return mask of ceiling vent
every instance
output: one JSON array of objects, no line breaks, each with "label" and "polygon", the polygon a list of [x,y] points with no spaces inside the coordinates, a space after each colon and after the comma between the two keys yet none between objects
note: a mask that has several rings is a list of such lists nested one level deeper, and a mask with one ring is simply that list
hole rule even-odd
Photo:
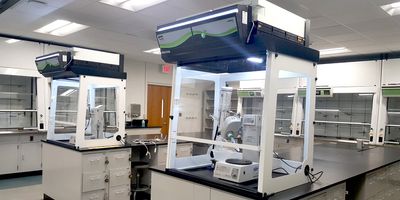
[{"label": "ceiling vent", "polygon": [[14,5],[21,0],[0,0],[0,14],[2,13]]}]

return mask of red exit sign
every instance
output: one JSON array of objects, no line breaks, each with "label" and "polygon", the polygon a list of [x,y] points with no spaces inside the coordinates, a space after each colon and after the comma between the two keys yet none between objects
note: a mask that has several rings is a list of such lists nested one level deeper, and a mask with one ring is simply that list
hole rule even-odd
[{"label": "red exit sign", "polygon": [[164,64],[166,65],[162,65],[162,73],[170,74],[172,71],[172,65],[168,64]]}]

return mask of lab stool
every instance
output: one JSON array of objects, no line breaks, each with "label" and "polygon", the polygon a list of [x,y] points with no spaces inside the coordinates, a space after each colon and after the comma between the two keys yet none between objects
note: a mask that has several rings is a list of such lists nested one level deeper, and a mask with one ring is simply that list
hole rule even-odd
[{"label": "lab stool", "polygon": [[143,197],[138,197],[139,194],[144,193],[150,189],[151,188],[147,185],[139,183],[141,182],[140,180],[143,175],[144,171],[148,169],[149,167],[149,163],[144,161],[132,161],[131,165],[133,173],[133,177],[135,177],[135,180],[133,184],[132,182],[131,189],[132,187],[131,191],[133,195],[133,200],[136,200],[143,199]]}]

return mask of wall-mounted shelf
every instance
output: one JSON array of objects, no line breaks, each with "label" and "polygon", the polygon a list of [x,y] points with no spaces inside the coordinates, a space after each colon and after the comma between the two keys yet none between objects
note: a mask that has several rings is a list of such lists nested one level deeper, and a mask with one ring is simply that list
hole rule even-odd
[{"label": "wall-mounted shelf", "polygon": [[37,112],[37,110],[0,110],[0,112]]},{"label": "wall-mounted shelf", "polygon": [[322,121],[316,120],[315,123],[319,123],[332,124],[337,124],[352,125],[356,125],[369,126],[372,124],[370,123],[354,122],[349,122],[333,121]]},{"label": "wall-mounted shelf", "polygon": [[291,121],[291,119],[287,119],[277,118],[274,120],[279,121]]}]

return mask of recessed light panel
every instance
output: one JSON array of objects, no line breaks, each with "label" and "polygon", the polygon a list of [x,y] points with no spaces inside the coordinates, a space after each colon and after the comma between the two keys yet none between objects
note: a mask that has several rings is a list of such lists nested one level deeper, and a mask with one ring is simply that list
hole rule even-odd
[{"label": "recessed light panel", "polygon": [[336,48],[322,49],[318,51],[320,51],[320,55],[326,55],[337,54],[350,52],[350,50],[344,47],[338,47],[340,48]]},{"label": "recessed light panel", "polygon": [[21,41],[17,39],[9,39],[5,41],[6,43],[11,44]]},{"label": "recessed light panel", "polygon": [[392,16],[397,15],[399,15],[400,13],[400,2],[397,2],[393,3],[381,6],[382,9],[390,15]]},{"label": "recessed light panel", "polygon": [[153,48],[155,49],[150,49],[143,52],[148,53],[159,55],[161,54],[160,48]]},{"label": "recessed light panel", "polygon": [[155,5],[164,2],[168,0],[100,0],[99,2],[110,5],[128,10],[133,11],[135,12]]},{"label": "recessed light panel", "polygon": [[89,26],[84,25],[72,22],[65,20],[55,20],[55,21],[40,28],[34,31],[40,33],[53,35],[58,36],[65,36],[79,31],[85,29],[89,27]]}]

